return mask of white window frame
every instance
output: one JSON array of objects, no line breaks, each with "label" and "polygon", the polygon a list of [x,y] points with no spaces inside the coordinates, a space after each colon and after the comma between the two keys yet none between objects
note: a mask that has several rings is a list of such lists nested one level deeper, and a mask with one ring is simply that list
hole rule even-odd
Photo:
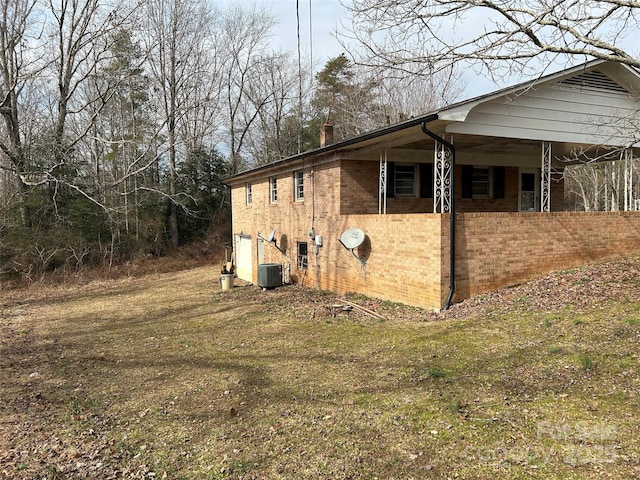
[{"label": "white window frame", "polygon": [[[417,197],[417,164],[395,164],[394,181],[394,197],[400,197],[413,198]],[[399,189],[398,184],[399,180],[403,181],[404,180],[406,184]],[[411,191],[408,190],[410,184]],[[406,176],[406,178],[402,177]]]},{"label": "white window frame", "polygon": [[[473,166],[472,189],[472,199],[488,199],[492,198],[493,177],[492,173],[492,169],[489,167],[477,166]],[[476,177],[476,172],[480,170],[486,173],[486,182],[484,179],[481,183]],[[477,193],[481,185],[482,187],[482,193]]]},{"label": "white window frame", "polygon": [[[297,262],[298,270],[308,270],[308,242],[297,242]],[[304,246],[305,254],[301,253],[301,247]]]},{"label": "white window frame", "polygon": [[273,176],[269,178],[270,203],[273,204],[277,204],[277,177]]},{"label": "white window frame", "polygon": [[304,175],[303,170],[295,170],[294,173],[294,196],[296,202],[300,202],[304,201]]},{"label": "white window frame", "polygon": [[[540,171],[537,169],[520,168],[518,175],[518,212],[540,212]],[[533,209],[525,209],[523,204],[522,197],[523,193],[522,182],[522,174],[530,174],[534,175],[534,191],[532,192],[528,191],[529,193],[533,193],[534,197],[533,205]]]},{"label": "white window frame", "polygon": [[250,182],[246,182],[245,186],[246,194],[246,205],[252,205],[252,183]]}]

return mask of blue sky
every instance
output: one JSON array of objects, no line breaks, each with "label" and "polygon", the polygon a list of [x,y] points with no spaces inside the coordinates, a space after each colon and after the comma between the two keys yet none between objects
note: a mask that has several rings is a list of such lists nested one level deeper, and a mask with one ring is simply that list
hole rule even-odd
[{"label": "blue sky", "polygon": [[[299,0],[301,53],[307,57],[312,47],[311,57],[316,71],[320,70],[329,59],[337,56],[345,50],[335,37],[336,30],[342,30],[348,22],[347,11],[338,0]],[[272,12],[279,22],[279,27],[274,31],[273,44],[274,50],[287,50],[295,52],[297,47],[296,16],[296,0],[214,0],[214,5],[223,10],[230,4],[236,3],[245,6],[255,4]],[[468,80],[467,94],[462,97],[471,97],[492,91],[497,88],[492,82],[483,78],[477,78],[476,74],[470,73]]]},{"label": "blue sky", "polygon": [[[341,4],[339,0],[299,0],[301,50],[304,56],[308,56],[312,47],[311,57],[316,71],[322,68],[327,60],[340,54],[344,49],[335,37],[336,30],[343,30],[342,25],[348,23],[347,11]],[[224,10],[229,4],[236,3],[248,6],[255,4],[272,12],[279,22],[273,38],[273,44],[274,50],[287,50],[295,52],[297,47],[296,26],[296,0],[214,0],[214,4]],[[468,98],[483,94],[510,84],[515,84],[528,78],[507,79],[506,84],[497,85],[469,69],[466,74],[467,90],[463,97]],[[631,35],[632,38],[625,38],[622,47],[633,53],[638,51],[637,35]],[[478,22],[476,26],[481,27],[482,22]]]},{"label": "blue sky", "polygon": [[[309,54],[311,46],[313,47],[312,57],[315,65],[321,68],[327,60],[338,55],[343,51],[339,43],[332,34],[339,26],[339,22],[346,19],[346,12],[339,0],[299,0],[300,32],[301,48],[303,55]],[[253,4],[272,12],[279,22],[279,27],[274,31],[273,46],[275,50],[285,50],[296,51],[297,39],[296,0],[214,0],[214,4],[224,10],[228,4],[236,3],[242,6],[249,6]]]}]

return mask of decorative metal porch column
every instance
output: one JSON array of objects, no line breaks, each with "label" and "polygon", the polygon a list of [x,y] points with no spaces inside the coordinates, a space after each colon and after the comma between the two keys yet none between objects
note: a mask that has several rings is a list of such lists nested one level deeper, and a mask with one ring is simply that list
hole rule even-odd
[{"label": "decorative metal porch column", "polygon": [[451,153],[449,149],[439,142],[435,141],[434,168],[434,213],[449,213],[451,210],[453,187],[451,180],[452,176]]},{"label": "decorative metal porch column", "polygon": [[624,211],[630,211],[635,209],[633,194],[633,153],[631,148],[626,148],[623,153],[624,159]]},{"label": "decorative metal porch column", "polygon": [[551,143],[542,141],[542,158],[541,181],[541,212],[550,212],[550,205],[551,195],[550,191],[551,179],[552,157],[552,150]]},{"label": "decorative metal porch column", "polygon": [[380,152],[379,169],[379,214],[386,214],[387,200],[387,194],[386,196],[387,188],[387,149],[383,148]]}]

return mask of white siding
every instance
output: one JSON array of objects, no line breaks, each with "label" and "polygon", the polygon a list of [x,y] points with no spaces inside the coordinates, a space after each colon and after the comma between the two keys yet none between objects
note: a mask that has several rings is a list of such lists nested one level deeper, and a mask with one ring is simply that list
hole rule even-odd
[{"label": "white siding", "polygon": [[[557,84],[538,88],[531,88],[516,95],[505,96],[478,105],[471,110],[464,122],[456,122],[447,126],[447,132],[451,133],[481,135],[512,138],[588,144],[627,145],[633,133],[629,126],[638,123],[638,101],[627,94],[602,90],[586,89],[582,90],[577,87]],[[635,116],[635,121],[628,121]]]}]

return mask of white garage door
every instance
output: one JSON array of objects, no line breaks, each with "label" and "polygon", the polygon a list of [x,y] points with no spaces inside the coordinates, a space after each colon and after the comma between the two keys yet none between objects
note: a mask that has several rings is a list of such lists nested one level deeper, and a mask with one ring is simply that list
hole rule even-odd
[{"label": "white garage door", "polygon": [[252,244],[250,236],[236,235],[236,273],[238,278],[249,282],[253,282],[252,275]]}]

